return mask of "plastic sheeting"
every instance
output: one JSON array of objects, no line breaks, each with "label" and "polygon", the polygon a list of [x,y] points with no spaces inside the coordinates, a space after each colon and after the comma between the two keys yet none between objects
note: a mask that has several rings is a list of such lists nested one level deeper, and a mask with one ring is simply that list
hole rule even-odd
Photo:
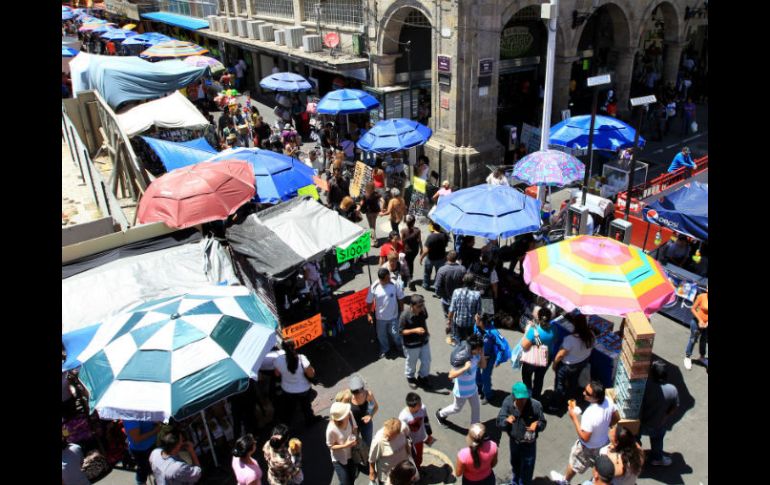
[{"label": "plastic sheeting", "polygon": [[132,137],[149,129],[154,125],[161,128],[176,129],[203,129],[209,124],[207,120],[193,104],[179,92],[175,92],[169,96],[137,106],[124,113],[117,116],[119,124],[128,137]]},{"label": "plastic sheeting", "polygon": [[140,136],[155,152],[163,164],[167,171],[170,171],[187,166],[199,163],[209,159],[218,153],[203,137],[185,142],[173,142],[150,137]]},{"label": "plastic sheeting", "polygon": [[243,223],[229,227],[226,236],[235,252],[247,257],[250,264],[256,272],[278,280],[288,277],[306,261],[316,259],[335,247],[347,247],[365,232],[363,228],[347,220],[308,197],[301,197],[249,216]]},{"label": "plastic sheeting", "polygon": [[62,280],[62,333],[85,328],[100,322],[109,316],[125,311],[139,303],[163,297],[182,294],[210,284],[239,284],[226,250],[214,239],[203,239],[196,243],[188,244],[115,260]]},{"label": "plastic sheeting", "polygon": [[92,89],[97,90],[111,107],[115,108],[124,102],[129,101],[156,98],[180,89],[199,79],[208,72],[208,67],[194,67],[177,60],[171,60],[153,63],[136,56],[119,57],[111,56],[101,56],[81,53],[70,64],[74,92]]}]

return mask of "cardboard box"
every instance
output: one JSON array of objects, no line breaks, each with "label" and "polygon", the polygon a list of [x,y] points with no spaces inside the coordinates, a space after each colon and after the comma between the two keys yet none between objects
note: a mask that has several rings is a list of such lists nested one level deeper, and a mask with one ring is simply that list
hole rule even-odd
[{"label": "cardboard box", "polygon": [[633,336],[634,336],[635,340],[647,338],[654,338],[655,332],[646,316],[640,312],[635,312],[627,315],[627,327],[629,327]]},{"label": "cardboard box", "polygon": [[631,380],[636,379],[646,378],[648,377],[651,361],[634,362],[632,358],[630,358],[625,350],[621,354],[621,362],[624,366],[626,372]]},{"label": "cardboard box", "polygon": [[652,348],[641,350],[634,346],[634,344],[624,340],[622,344],[622,351],[627,353],[633,362],[651,361],[652,357]]},{"label": "cardboard box", "polygon": [[635,435],[638,436],[640,429],[640,419],[630,419],[623,418],[617,423],[625,427]]}]

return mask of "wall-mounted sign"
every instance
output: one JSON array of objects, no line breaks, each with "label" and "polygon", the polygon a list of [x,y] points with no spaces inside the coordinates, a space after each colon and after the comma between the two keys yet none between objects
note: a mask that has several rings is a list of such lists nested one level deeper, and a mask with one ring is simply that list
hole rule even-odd
[{"label": "wall-mounted sign", "polygon": [[447,86],[451,86],[451,75],[452,74],[439,72],[438,75],[438,83],[441,85]]},{"label": "wall-mounted sign", "polygon": [[438,71],[447,73],[451,72],[451,56],[438,55],[437,57]]},{"label": "wall-mounted sign", "polygon": [[449,110],[450,108],[450,102],[448,97],[443,97],[443,95],[440,99],[440,107],[443,109]]},{"label": "wall-mounted sign", "polygon": [[494,63],[494,59],[489,58],[479,60],[479,76],[491,76],[493,73]]}]

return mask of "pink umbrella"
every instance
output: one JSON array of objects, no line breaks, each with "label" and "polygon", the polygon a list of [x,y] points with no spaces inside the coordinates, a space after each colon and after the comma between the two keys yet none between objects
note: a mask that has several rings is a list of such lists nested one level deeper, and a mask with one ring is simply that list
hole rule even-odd
[{"label": "pink umbrella", "polygon": [[149,185],[139,203],[137,216],[140,223],[163,222],[171,227],[184,228],[207,222],[224,219],[231,215],[241,206],[256,196],[255,175],[252,168],[248,162],[236,160],[225,160],[214,163],[204,162],[172,171],[158,178]]}]

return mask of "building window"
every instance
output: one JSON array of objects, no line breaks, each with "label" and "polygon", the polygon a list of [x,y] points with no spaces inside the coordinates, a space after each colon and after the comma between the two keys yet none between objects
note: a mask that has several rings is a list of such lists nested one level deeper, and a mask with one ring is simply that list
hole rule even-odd
[{"label": "building window", "polygon": [[303,0],[304,4],[304,21],[320,21],[322,27],[325,25],[334,25],[358,27],[363,26],[363,0],[329,0],[325,1],[313,0]]},{"label": "building window", "polygon": [[293,0],[250,0],[252,7],[252,16],[262,16],[286,18],[294,19]]},{"label": "building window", "polygon": [[159,2],[159,11],[172,13],[200,18],[205,18],[209,15],[217,15],[219,7],[217,0],[163,0]]}]

